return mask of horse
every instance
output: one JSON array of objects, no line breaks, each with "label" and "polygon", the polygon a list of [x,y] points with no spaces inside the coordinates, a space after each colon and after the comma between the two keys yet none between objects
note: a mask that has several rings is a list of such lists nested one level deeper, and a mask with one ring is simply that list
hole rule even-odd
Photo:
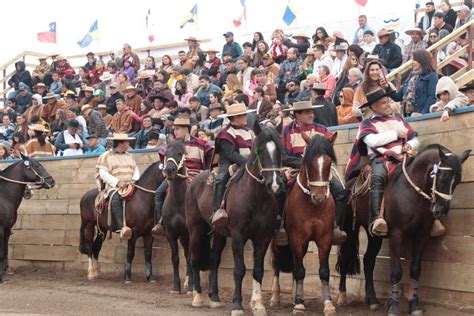
[{"label": "horse", "polygon": [[[419,303],[418,284],[421,273],[421,265],[423,252],[429,240],[431,227],[435,219],[447,216],[451,200],[455,189],[462,179],[462,165],[468,158],[471,150],[467,150],[458,156],[442,145],[432,144],[426,147],[415,156],[410,158],[405,157],[402,163],[396,166],[386,186],[384,200],[385,218],[389,227],[390,270],[392,293],[387,305],[389,315],[400,315],[398,296],[402,272],[400,260],[402,240],[405,238],[412,243],[412,255],[410,271],[411,285],[411,291],[409,299],[409,310],[412,315],[421,315],[423,311]],[[359,272],[358,243],[359,226],[363,226],[367,232],[368,220],[368,193],[353,196],[352,205],[356,207],[355,222],[351,222],[352,216],[346,216],[347,220],[345,226],[348,237],[345,245],[341,246],[338,263],[341,276],[339,289],[342,303],[347,300],[345,282],[347,274],[355,274]],[[373,237],[368,234],[369,242],[364,259],[364,268],[366,283],[366,301],[372,309],[377,308],[379,304],[375,292],[373,282],[373,273],[376,257],[381,247],[382,239],[378,237]],[[347,185],[354,185],[355,180],[353,178]]]},{"label": "horse", "polygon": [[257,136],[246,164],[240,168],[234,178],[230,180],[226,195],[226,208],[228,215],[228,224],[226,228],[213,230],[211,247],[210,242],[212,228],[210,224],[210,217],[212,213],[212,206],[213,188],[207,184],[209,176],[209,170],[200,174],[191,182],[187,192],[186,207],[186,221],[190,236],[190,247],[194,281],[194,291],[193,306],[203,306],[202,300],[199,270],[210,270],[210,277],[209,295],[211,302],[211,307],[216,307],[221,305],[218,291],[217,274],[222,251],[225,246],[227,236],[232,237],[232,249],[234,261],[234,280],[235,286],[233,298],[232,315],[243,315],[241,287],[246,270],[244,262],[244,246],[249,239],[252,241],[254,265],[253,270],[253,289],[250,303],[254,314],[266,314],[261,293],[261,286],[264,270],[264,257],[276,226],[278,207],[275,195],[281,188],[282,180],[280,173],[282,157],[285,153],[278,133],[273,128],[265,128]]},{"label": "horse", "polygon": [[[135,253],[135,247],[136,241],[139,237],[143,237],[144,245],[145,267],[145,276],[149,282],[154,282],[155,279],[152,270],[152,248],[153,238],[151,234],[151,229],[154,224],[154,193],[163,180],[162,173],[160,169],[161,162],[159,161],[150,165],[143,173],[139,179],[134,185],[136,189],[130,200],[125,202],[125,219],[127,224],[132,230],[132,238],[128,240],[127,255],[127,261],[124,266],[124,277],[125,283],[131,283],[131,271],[132,263]],[[98,214],[95,204],[96,197],[99,193],[98,188],[90,190],[84,194],[80,201],[80,213],[81,217],[80,236],[80,244],[79,249],[81,253],[87,255],[89,260],[87,278],[90,280],[96,279],[99,275],[99,254],[107,233],[110,229],[107,223],[107,211]]]},{"label": "horse", "polygon": [[38,188],[50,189],[55,186],[55,182],[53,178],[37,160],[28,157],[21,153],[20,156],[20,161],[12,164],[0,172],[0,181],[2,188],[0,191],[0,201],[2,206],[0,210],[0,284],[9,280],[5,273],[8,267],[8,243],[12,228],[15,224],[17,219],[17,212],[23,197],[27,194],[29,190]]},{"label": "horse", "polygon": [[187,274],[185,283],[188,287],[188,292],[192,292],[192,273],[189,255],[189,235],[185,219],[184,208],[186,193],[189,179],[185,163],[186,147],[182,141],[176,141],[169,145],[165,153],[165,162],[164,171],[167,177],[169,184],[168,193],[164,201],[162,215],[163,223],[166,233],[166,237],[171,249],[172,256],[171,257],[173,268],[173,288],[172,293],[181,293],[181,283],[179,273],[179,262],[178,239],[184,250],[186,260]]}]

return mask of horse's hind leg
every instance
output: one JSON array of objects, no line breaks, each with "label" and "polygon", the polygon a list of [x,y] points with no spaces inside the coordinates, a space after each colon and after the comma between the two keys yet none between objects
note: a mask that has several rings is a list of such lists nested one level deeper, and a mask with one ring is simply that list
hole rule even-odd
[{"label": "horse's hind leg", "polygon": [[409,296],[409,312],[413,315],[419,315],[423,314],[423,310],[419,304],[418,287],[419,278],[421,273],[421,262],[423,253],[425,246],[429,239],[429,233],[425,236],[418,236],[414,239],[412,249],[412,259],[410,272],[411,284],[411,292]]},{"label": "horse's hind leg", "polygon": [[218,281],[218,270],[221,260],[221,255],[226,243],[226,237],[217,233],[214,233],[212,241],[212,245],[210,259],[209,289],[210,303],[211,307],[220,307],[222,304],[219,296]]},{"label": "horse's hind leg", "polygon": [[97,278],[99,276],[100,270],[99,260],[99,256],[102,246],[104,238],[105,235],[97,234],[94,241],[93,245],[92,254],[92,267],[94,275],[94,278]]},{"label": "horse's hind leg", "polygon": [[167,234],[167,238],[171,249],[171,259],[173,267],[173,287],[171,291],[172,294],[178,294],[181,292],[181,288],[179,270],[179,255],[178,242],[177,237],[173,236],[170,236],[170,234]]},{"label": "horse's hind leg", "polygon": [[373,274],[376,261],[376,257],[380,250],[382,243],[382,239],[378,237],[373,237],[367,232],[368,243],[366,252],[364,256],[364,268],[365,282],[365,292],[366,296],[365,300],[366,304],[368,304],[370,309],[373,310],[377,309],[381,305],[376,296],[374,285]]},{"label": "horse's hind leg", "polygon": [[243,315],[242,296],[242,281],[245,275],[246,269],[244,259],[244,248],[245,242],[241,235],[235,234],[232,238],[232,247],[234,263],[234,290],[232,310],[232,316],[239,315]]},{"label": "horse's hind leg", "polygon": [[4,272],[5,264],[5,251],[8,251],[8,247],[5,247],[5,233],[3,229],[4,228],[0,229],[0,254],[0,283],[2,283],[8,281],[6,276]]},{"label": "horse's hind leg", "polygon": [[268,234],[270,238],[255,238],[252,240],[253,244],[253,258],[254,258],[252,295],[251,299],[250,304],[252,308],[254,315],[266,315],[266,311],[263,302],[261,291],[263,275],[264,275],[264,260],[265,254],[271,239],[272,234]]},{"label": "horse's hind leg", "polygon": [[398,229],[391,229],[390,234],[389,244],[390,250],[391,274],[391,285],[392,283],[391,297],[388,301],[387,305],[388,307],[388,316],[395,316],[400,315],[399,302],[399,294],[400,282],[402,278],[402,269],[400,260],[401,244],[403,237],[401,231]]},{"label": "horse's hind leg", "polygon": [[125,263],[124,272],[124,280],[125,284],[127,284],[131,283],[131,274],[132,262],[134,258],[135,254],[136,238],[135,234],[133,234],[131,239],[128,241],[127,254],[127,262]]},{"label": "horse's hind leg", "polygon": [[185,281],[183,285],[183,289],[187,290],[187,294],[191,294],[193,290],[193,274],[192,270],[189,246],[189,234],[180,235],[179,240],[183,248],[186,262],[186,274]]},{"label": "horse's hind leg", "polygon": [[151,234],[147,234],[143,236],[144,246],[145,269],[145,276],[147,280],[148,281],[152,283],[155,282],[155,276],[153,275],[152,268],[152,249],[153,239]]},{"label": "horse's hind leg", "polygon": [[9,238],[11,234],[11,231],[9,230],[5,232],[4,241],[4,265],[3,270],[6,276],[7,275],[12,273],[9,270],[8,250],[8,248]]}]

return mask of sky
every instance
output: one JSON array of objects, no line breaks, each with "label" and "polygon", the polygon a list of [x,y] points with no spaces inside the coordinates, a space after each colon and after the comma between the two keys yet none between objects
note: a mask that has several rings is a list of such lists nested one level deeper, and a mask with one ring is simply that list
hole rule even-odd
[{"label": "sky", "polygon": [[[260,31],[268,38],[271,32],[278,27],[284,29],[286,34],[302,31],[311,36],[317,26],[324,25],[330,34],[336,30],[341,30],[347,39],[351,39],[357,26],[357,15],[362,14],[368,15],[369,25],[378,30],[384,25],[383,20],[399,18],[401,30],[413,26],[413,12],[416,0],[369,0],[364,8],[350,0],[247,0],[247,20],[239,27],[235,27],[232,21],[240,16],[243,10],[239,0],[191,0],[153,1],[137,0],[131,1],[89,0],[73,1],[45,0],[39,1],[23,0],[19,9],[16,1],[2,2],[3,12],[10,12],[14,14],[3,14],[0,23],[3,30],[3,48],[0,52],[0,65],[24,50],[29,50],[47,54],[58,52],[64,55],[80,54],[95,51],[120,50],[124,42],[130,43],[134,47],[142,47],[149,46],[145,19],[148,9],[152,12],[149,20],[155,40],[152,44],[156,45],[179,42],[188,36],[211,39],[211,43],[205,45],[220,49],[224,43],[223,32],[234,31],[237,41],[251,41],[253,32]],[[86,48],[80,48],[77,43],[86,33],[95,20],[98,20],[99,38]],[[40,43],[37,39],[37,33],[47,31],[52,21],[57,22],[57,44]],[[186,25],[182,30],[179,26],[196,2],[198,6],[198,22]],[[289,27],[282,20],[283,14],[289,2],[297,17]]]}]

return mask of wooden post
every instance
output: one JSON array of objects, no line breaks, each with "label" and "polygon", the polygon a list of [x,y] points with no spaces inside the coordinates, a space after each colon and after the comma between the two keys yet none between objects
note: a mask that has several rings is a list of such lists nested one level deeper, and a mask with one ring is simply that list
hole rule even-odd
[{"label": "wooden post", "polygon": [[471,70],[472,68],[473,56],[473,31],[472,27],[469,27],[467,31],[468,43],[468,64],[467,71]]},{"label": "wooden post", "polygon": [[432,63],[435,70],[438,71],[437,59],[438,51],[437,49],[432,52],[431,51],[432,57]]}]

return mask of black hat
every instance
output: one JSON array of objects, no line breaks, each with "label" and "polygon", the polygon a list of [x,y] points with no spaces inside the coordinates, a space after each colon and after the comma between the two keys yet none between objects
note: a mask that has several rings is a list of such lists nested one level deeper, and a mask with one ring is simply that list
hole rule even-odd
[{"label": "black hat", "polygon": [[89,140],[87,139],[92,139],[93,138],[98,139],[98,136],[95,134],[91,134],[85,139]]},{"label": "black hat", "polygon": [[388,94],[382,89],[378,89],[366,95],[367,99],[367,102],[358,107],[360,108],[358,109],[364,108],[370,106],[377,101],[382,98],[388,96]]},{"label": "black hat", "polygon": [[68,128],[72,128],[79,129],[80,127],[80,125],[78,121],[74,119],[73,119],[69,121],[68,124]]},{"label": "black hat", "polygon": [[458,90],[462,92],[467,92],[469,90],[474,90],[474,82],[470,82],[472,83],[467,84],[461,88]]}]

